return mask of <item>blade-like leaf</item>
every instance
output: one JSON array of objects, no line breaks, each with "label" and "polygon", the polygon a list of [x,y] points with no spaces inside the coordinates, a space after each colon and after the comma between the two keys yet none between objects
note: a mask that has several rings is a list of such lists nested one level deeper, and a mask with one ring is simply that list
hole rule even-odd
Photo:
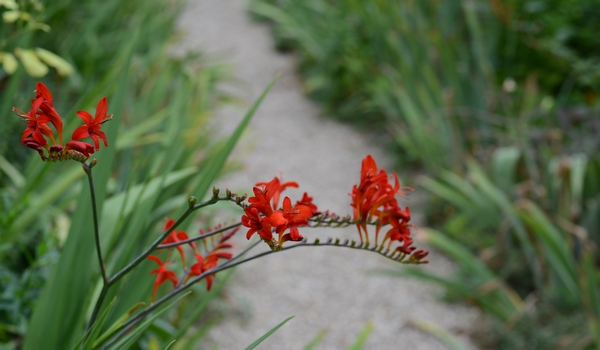
[{"label": "blade-like leaf", "polygon": [[373,329],[373,322],[369,322],[363,329],[359,334],[356,339],[347,349],[348,350],[359,350],[363,349],[364,346]]},{"label": "blade-like leaf", "polygon": [[247,350],[251,350],[257,347],[260,343],[266,339],[281,327],[290,320],[296,316],[291,316],[270,330],[250,345],[245,349]]},{"label": "blade-like leaf", "polygon": [[432,322],[422,320],[418,321],[411,321],[409,324],[419,329],[436,337],[450,349],[455,350],[465,350],[466,348],[454,335],[447,330],[439,326]]}]

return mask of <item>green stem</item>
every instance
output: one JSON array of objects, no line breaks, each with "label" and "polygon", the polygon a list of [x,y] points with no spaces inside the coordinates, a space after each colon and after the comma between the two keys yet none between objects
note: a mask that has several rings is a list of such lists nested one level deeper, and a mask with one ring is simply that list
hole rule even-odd
[{"label": "green stem", "polygon": [[95,190],[92,172],[93,165],[85,161],[82,165],[84,170],[88,177],[92,206],[92,211],[94,230],[95,243],[98,261],[101,270],[103,285],[100,295],[92,313],[92,315],[86,326],[85,331],[87,333],[97,318],[103,300],[106,295],[109,286],[108,282],[109,282],[103,257],[101,248],[99,232],[98,213]]},{"label": "green stem", "polygon": [[100,267],[102,275],[104,285],[108,284],[109,280],[107,275],[106,268],[103,258],[100,242],[99,229],[98,217],[98,213],[96,201],[95,188],[93,180],[92,169],[91,163],[81,163],[88,177],[89,184],[92,204],[92,212],[93,216],[94,232],[95,242],[98,260]]},{"label": "green stem", "polygon": [[216,197],[216,196],[204,202],[196,204],[188,208],[184,214],[168,229],[161,235],[143,252],[130,263],[112,277],[109,280],[109,284],[113,284],[121,278],[149,256],[160,244],[173,231],[193,212],[204,207],[215,204],[219,201],[224,200],[231,200],[231,198],[225,197]]},{"label": "green stem", "polygon": [[164,249],[182,245],[204,239],[211,236],[230,230],[237,227],[241,226],[241,222],[239,222],[234,224],[203,234],[199,236],[176,242],[166,244],[162,244],[156,247],[158,249]]},{"label": "green stem", "polygon": [[[172,232],[194,211],[216,203],[219,201],[224,200],[232,201],[232,197],[223,197],[213,196],[212,198],[204,202],[190,206],[176,222],[153,242],[151,246],[149,247],[131,262],[126,266],[110,278],[106,278],[103,288],[96,302],[94,309],[87,326],[86,331],[93,325],[98,315],[109,288],[134,268],[147,258],[148,255],[159,246],[162,241]],[[97,245],[99,248],[99,241],[97,240]],[[91,170],[89,166],[85,168]]]},{"label": "green stem", "polygon": [[[316,240],[313,243],[303,242],[283,247],[277,251],[273,250],[262,252],[248,258],[237,261],[234,261],[256,246],[260,241],[256,242],[244,251],[235,257],[212,269],[203,273],[192,279],[186,284],[168,293],[144,310],[124,323],[120,328],[120,330],[104,348],[105,350],[112,345],[125,334],[152,312],[175,296],[186,290],[196,283],[208,276],[212,275],[224,270],[229,269],[249,261],[275,253],[300,247],[319,246],[324,246],[343,247],[353,249],[370,251],[375,252],[387,258],[398,262],[407,263],[403,261],[406,255],[388,251],[379,246],[368,247],[368,245],[358,244],[354,242],[334,240],[323,242]],[[419,262],[411,262],[415,264],[419,264]]]}]

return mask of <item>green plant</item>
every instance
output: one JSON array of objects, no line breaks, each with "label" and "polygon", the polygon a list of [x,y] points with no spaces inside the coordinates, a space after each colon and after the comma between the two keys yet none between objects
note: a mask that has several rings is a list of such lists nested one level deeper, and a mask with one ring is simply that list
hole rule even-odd
[{"label": "green plant", "polygon": [[[516,148],[498,149],[492,162],[496,184],[474,162],[470,163],[466,179],[447,171],[439,174],[437,179],[424,178],[421,185],[447,202],[453,208],[444,230],[463,244],[481,250],[484,263],[471,254],[467,249],[438,233],[426,235],[427,241],[456,260],[462,271],[456,280],[448,280],[420,271],[403,272],[445,285],[449,294],[473,301],[485,311],[501,320],[511,331],[506,334],[519,334],[523,332],[533,332],[535,328],[516,325],[521,322],[530,322],[540,328],[553,330],[538,338],[540,346],[571,337],[582,337],[589,340],[584,344],[597,343],[598,336],[596,306],[598,296],[597,267],[594,262],[598,255],[595,230],[598,224],[597,203],[600,193],[596,184],[598,159],[589,159],[579,156],[553,158],[538,170],[544,182],[536,186],[526,175],[524,159]],[[474,228],[481,235],[494,235],[490,245],[474,247],[465,232],[471,232]],[[588,319],[588,329],[574,328],[572,323],[560,323],[559,318],[568,313],[568,319]],[[510,304],[519,306],[511,307],[501,304],[508,300],[515,300]],[[536,300],[535,304],[528,305],[524,300]],[[512,192],[503,191],[504,186]]]},{"label": "green plant", "polygon": [[[288,187],[299,187],[295,182],[281,182],[279,178],[257,184],[252,197],[240,196],[228,190],[222,196],[216,187],[205,201],[199,201],[193,196],[188,196],[186,209],[175,219],[168,220],[158,238],[147,234],[160,211],[165,210],[160,200],[174,182],[184,178],[192,192],[203,195],[222,169],[228,156],[260,103],[276,80],[271,83],[250,109],[229,139],[211,154],[201,172],[178,168],[194,155],[179,152],[180,128],[165,129],[174,133],[161,136],[166,151],[149,159],[150,169],[146,182],[126,189],[124,195],[110,196],[109,180],[114,168],[120,170],[118,147],[107,148],[109,142],[117,138],[119,123],[110,123],[113,114],[124,117],[124,99],[128,90],[131,49],[126,52],[121,74],[109,112],[108,99],[104,96],[97,105],[94,118],[86,111],[76,112],[84,123],[73,131],[70,142],[63,134],[63,120],[54,105],[54,96],[42,82],[36,84],[35,97],[28,112],[13,108],[16,114],[28,122],[20,140],[23,145],[36,151],[43,164],[75,160],[80,163],[87,178],[91,202],[86,202],[85,189],[81,194],[63,251],[38,300],[23,345],[23,349],[34,349],[43,344],[44,348],[57,349],[65,346],[88,349],[105,348],[128,348],[136,344],[154,322],[186,295],[197,282],[206,281],[207,290],[211,289],[213,276],[219,272],[270,254],[300,247],[332,246],[371,251],[395,261],[407,264],[424,264],[428,252],[415,249],[411,235],[410,210],[401,208],[396,198],[396,194],[405,195],[395,172],[391,184],[385,170],[379,169],[370,154],[363,160],[359,183],[351,189],[353,216],[340,217],[327,211],[321,213],[306,192],[295,205],[288,196],[279,204],[280,194]],[[231,202],[245,211],[240,221],[223,227],[219,226],[192,238],[182,228],[190,223],[187,218],[195,212],[220,202]],[[343,227],[357,225],[360,241],[319,240],[309,243],[300,235],[298,227]],[[233,246],[227,242],[241,226],[248,227],[247,240],[256,233],[261,239],[235,255],[227,250]],[[147,307],[144,301],[152,284],[145,274],[133,273],[141,270],[148,272],[147,259],[159,265],[149,273],[156,275],[153,285],[151,302]],[[176,248],[180,257],[179,274],[169,268],[172,248]],[[189,245],[197,262],[187,266],[184,245]],[[263,240],[271,250],[250,255],[250,251]],[[172,282],[173,290],[157,297],[160,286],[166,282]],[[169,200],[168,213],[180,207],[179,202]],[[179,109],[183,104],[179,96],[169,100]],[[100,140],[105,148],[94,160],[89,157],[100,149]],[[391,225],[384,238],[379,236],[380,228]],[[368,226],[376,226],[374,237],[369,234]],[[48,317],[62,321],[48,324]],[[79,140],[92,138],[94,145]],[[6,237],[14,239],[15,233],[9,231]],[[99,277],[93,267],[96,262],[99,269]],[[191,315],[198,315],[195,310],[190,310]]]}]

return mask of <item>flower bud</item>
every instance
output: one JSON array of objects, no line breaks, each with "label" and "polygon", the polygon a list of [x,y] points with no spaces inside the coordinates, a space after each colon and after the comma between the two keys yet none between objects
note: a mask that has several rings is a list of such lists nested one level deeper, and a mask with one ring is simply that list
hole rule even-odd
[{"label": "flower bud", "polygon": [[188,202],[189,208],[195,207],[194,206],[197,202],[197,200],[195,196],[189,196],[188,198]]}]

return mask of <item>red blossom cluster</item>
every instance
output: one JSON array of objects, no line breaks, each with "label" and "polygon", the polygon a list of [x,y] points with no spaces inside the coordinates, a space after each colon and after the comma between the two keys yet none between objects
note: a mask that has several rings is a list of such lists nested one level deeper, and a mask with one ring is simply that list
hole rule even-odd
[{"label": "red blossom cluster", "polygon": [[[182,230],[173,230],[165,239],[161,244],[164,245],[182,242],[182,244],[166,248],[170,251],[165,260],[166,262],[171,254],[170,252],[173,247],[177,249],[181,258],[185,276],[185,284],[192,276],[199,276],[217,266],[220,258],[227,260],[232,258],[232,253],[221,251],[232,247],[227,241],[237,232],[237,227],[225,235],[221,236],[219,240],[215,242],[210,250],[208,249],[207,238],[201,240],[207,253],[204,255],[200,254],[195,243],[191,241],[186,242],[189,238],[188,234]],[[171,261],[164,263],[159,257],[149,254],[148,259],[155,261],[160,267],[151,271],[151,274],[156,274],[153,290],[152,301],[155,301],[157,291],[161,284],[168,281],[172,282],[174,289],[180,281],[175,273],[167,268],[172,262]],[[188,243],[192,249],[197,262],[187,269],[186,265],[185,254],[182,245]],[[175,220],[171,219],[167,219],[164,227],[165,231],[169,229],[175,224]],[[211,290],[213,274],[205,277],[207,284],[207,291]],[[204,230],[200,230],[201,237],[204,234]]]},{"label": "red blossom cluster", "polygon": [[[90,155],[99,150],[99,138],[104,142],[105,147],[109,146],[105,134],[101,130],[101,124],[111,119],[113,114],[107,116],[107,101],[106,96],[99,101],[94,118],[86,111],[77,111],[78,116],[84,121],[84,125],[80,126],[73,132],[71,141],[67,142],[65,146],[62,145],[63,139],[62,130],[63,124],[62,119],[52,104],[52,95],[46,86],[40,82],[36,83],[35,98],[31,100],[32,104],[28,114],[16,108],[12,110],[28,124],[20,139],[22,144],[37,151],[44,161],[55,161],[73,159],[84,162]],[[94,145],[79,140],[87,137],[92,138]],[[53,131],[48,124],[53,124],[58,136],[58,143]],[[51,144],[47,143],[49,138]]]},{"label": "red blossom cluster", "polygon": [[397,174],[393,172],[394,185],[389,183],[386,171],[382,169],[378,171],[377,164],[369,154],[362,162],[361,176],[359,185],[354,185],[351,193],[352,201],[351,205],[354,212],[354,219],[357,223],[360,238],[363,243],[363,232],[368,246],[369,242],[368,224],[376,225],[375,240],[375,246],[379,246],[379,233],[382,226],[391,225],[381,243],[382,247],[387,241],[387,250],[391,248],[393,242],[402,243],[394,250],[405,256],[409,256],[409,261],[427,263],[421,260],[428,255],[428,251],[414,249],[410,228],[414,226],[410,222],[410,210],[408,206],[404,210],[400,207],[396,198],[397,194],[405,197],[405,190],[412,190],[411,188],[401,187]]},{"label": "red blossom cluster", "polygon": [[[276,247],[280,248],[285,241],[299,241],[303,240],[303,236],[299,232],[298,227],[305,226],[308,224],[308,219],[315,215],[318,215],[317,207],[312,202],[312,197],[309,197],[307,193],[304,193],[303,198],[294,205],[289,197],[285,197],[283,201],[283,206],[279,210],[279,199],[282,191],[289,187],[298,187],[297,182],[283,182],[277,176],[273,180],[267,183],[263,182],[257,183],[253,189],[254,195],[248,199],[249,204],[245,209],[245,215],[241,217],[242,225],[249,228],[246,236],[248,240],[255,232],[272,247]],[[277,241],[274,241],[272,230],[279,235]],[[284,232],[289,229],[288,233]]]}]

